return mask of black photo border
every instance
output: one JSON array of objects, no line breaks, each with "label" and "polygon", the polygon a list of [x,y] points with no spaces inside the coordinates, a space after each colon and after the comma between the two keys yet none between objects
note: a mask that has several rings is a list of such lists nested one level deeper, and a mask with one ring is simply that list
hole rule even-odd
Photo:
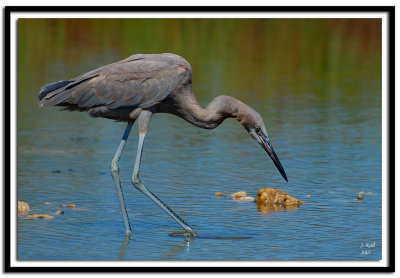
[{"label": "black photo border", "polygon": [[[3,162],[4,168],[4,184],[3,188],[4,198],[3,202],[4,218],[3,258],[4,272],[24,272],[37,273],[56,272],[61,273],[86,272],[97,273],[120,272],[145,272],[149,273],[184,272],[200,273],[213,272],[235,273],[246,272],[274,272],[289,273],[312,272],[356,272],[360,273],[387,272],[395,272],[395,170],[395,143],[394,139],[395,129],[395,6],[389,6],[178,6],[75,6],[5,6],[4,11],[4,92],[3,96],[4,104],[3,108],[4,125],[3,148],[4,158]],[[19,13],[28,12],[80,12],[84,13],[97,12],[158,12],[162,13],[175,12],[189,13],[194,12],[214,12],[218,13],[231,12],[308,12],[322,13],[327,12],[331,13],[338,12],[385,12],[388,16],[387,52],[388,56],[387,72],[388,90],[388,103],[387,116],[388,122],[387,133],[388,159],[387,163],[388,191],[388,200],[387,209],[388,226],[387,230],[388,242],[387,251],[388,265],[383,267],[307,267],[214,267],[210,266],[204,267],[116,267],[75,267],[21,267],[11,266],[10,215],[10,193],[11,188],[10,179],[11,174],[10,163],[11,154],[10,145],[10,131],[11,104],[10,100],[11,76],[11,13]]]}]

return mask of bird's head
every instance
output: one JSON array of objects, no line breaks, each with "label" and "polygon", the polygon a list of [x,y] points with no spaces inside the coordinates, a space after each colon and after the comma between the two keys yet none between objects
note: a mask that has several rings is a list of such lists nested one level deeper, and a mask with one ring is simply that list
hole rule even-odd
[{"label": "bird's head", "polygon": [[243,111],[239,114],[242,114],[238,117],[238,121],[244,126],[247,131],[251,136],[253,138],[257,141],[268,154],[279,171],[284,179],[288,182],[287,176],[284,169],[277,156],[272,146],[266,130],[265,125],[262,118],[256,111],[249,107]]}]

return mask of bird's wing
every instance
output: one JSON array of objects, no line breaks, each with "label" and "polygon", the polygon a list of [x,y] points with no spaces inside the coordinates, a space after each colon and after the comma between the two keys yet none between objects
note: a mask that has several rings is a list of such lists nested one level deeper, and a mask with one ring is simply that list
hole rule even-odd
[{"label": "bird's wing", "polygon": [[64,87],[49,93],[43,97],[44,106],[63,105],[72,105],[82,109],[85,109],[104,105],[112,109],[123,107],[135,107],[148,108],[157,104],[169,95],[172,91],[177,89],[191,78],[191,69],[189,64],[184,60],[177,59],[176,57],[156,55],[142,55],[134,55],[124,60],[94,70],[72,80]]}]

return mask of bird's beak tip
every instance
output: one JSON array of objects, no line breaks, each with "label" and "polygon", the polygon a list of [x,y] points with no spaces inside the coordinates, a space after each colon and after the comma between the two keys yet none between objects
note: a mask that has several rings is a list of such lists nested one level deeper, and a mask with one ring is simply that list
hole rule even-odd
[{"label": "bird's beak tip", "polygon": [[288,179],[286,173],[277,156],[272,146],[269,141],[268,137],[264,136],[263,136],[260,138],[262,143],[261,143],[263,147],[268,154],[270,156],[278,170],[286,181],[288,184]]},{"label": "bird's beak tip", "polygon": [[[282,175],[286,182],[288,183],[288,178],[286,172],[285,173],[284,169]],[[283,167],[281,168],[283,169]]]},{"label": "bird's beak tip", "polygon": [[278,166],[278,169],[285,181],[288,183],[288,179],[286,173],[283,168],[282,166],[280,165],[282,167],[281,170]]}]

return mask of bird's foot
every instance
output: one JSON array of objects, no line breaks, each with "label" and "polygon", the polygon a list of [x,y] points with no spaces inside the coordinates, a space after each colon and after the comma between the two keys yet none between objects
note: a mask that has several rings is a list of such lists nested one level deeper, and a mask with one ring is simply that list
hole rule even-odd
[{"label": "bird's foot", "polygon": [[176,231],[169,234],[169,236],[174,237],[178,237],[182,236],[186,238],[187,239],[192,239],[197,236],[197,232],[196,234],[193,230],[188,231],[186,230],[184,231]]}]

